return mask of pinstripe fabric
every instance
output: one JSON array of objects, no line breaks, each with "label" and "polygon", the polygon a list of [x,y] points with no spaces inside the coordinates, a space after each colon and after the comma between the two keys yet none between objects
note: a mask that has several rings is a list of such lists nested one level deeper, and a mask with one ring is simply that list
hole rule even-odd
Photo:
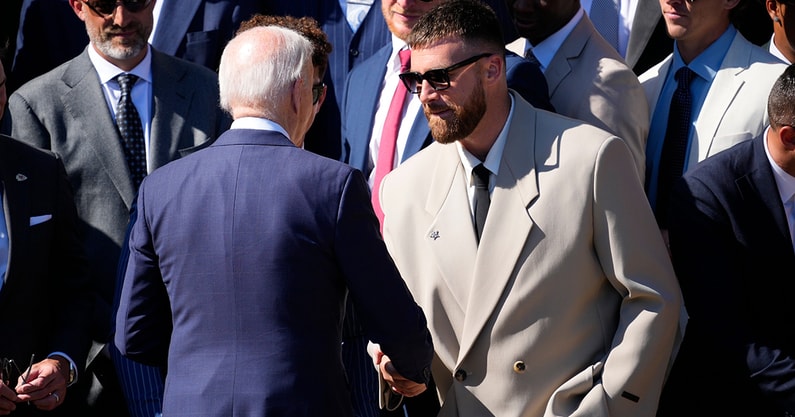
[{"label": "pinstripe fabric", "polygon": [[121,355],[116,346],[110,343],[109,348],[114,365],[116,369],[128,408],[131,417],[155,417],[161,413],[164,385],[163,376],[158,368],[145,365],[133,361]]}]

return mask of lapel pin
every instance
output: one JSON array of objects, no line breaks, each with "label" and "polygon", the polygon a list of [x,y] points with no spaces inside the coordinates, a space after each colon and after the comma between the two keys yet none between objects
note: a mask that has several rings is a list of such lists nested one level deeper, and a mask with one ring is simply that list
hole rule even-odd
[{"label": "lapel pin", "polygon": [[28,178],[26,176],[20,173],[16,175],[15,179],[20,182],[23,181],[24,181]]},{"label": "lapel pin", "polygon": [[439,231],[432,231],[429,236],[429,237],[435,241],[436,240],[441,237]]}]

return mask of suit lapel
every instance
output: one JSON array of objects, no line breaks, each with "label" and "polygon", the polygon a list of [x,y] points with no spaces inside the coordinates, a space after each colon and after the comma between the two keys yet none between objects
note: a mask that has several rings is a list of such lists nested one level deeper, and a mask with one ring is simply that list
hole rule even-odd
[{"label": "suit lapel", "polygon": [[30,217],[30,194],[28,177],[36,174],[25,170],[20,170],[18,161],[10,161],[6,156],[8,152],[4,149],[0,157],[0,178],[2,189],[3,207],[9,242],[8,262],[4,285],[14,285],[7,279],[12,276],[14,264],[12,256],[17,252],[23,255],[29,251],[25,249],[28,245],[28,233],[24,232],[29,227]]},{"label": "suit lapel", "polygon": [[440,152],[432,173],[429,177],[430,191],[424,208],[434,218],[425,234],[432,239],[431,252],[438,265],[445,283],[453,295],[462,311],[465,311],[468,300],[469,283],[474,270],[477,244],[471,215],[464,168],[461,162],[455,145],[440,145]]},{"label": "suit lapel", "polygon": [[673,61],[673,56],[672,54],[667,57],[661,63],[649,70],[640,77],[639,78],[648,102],[650,113],[649,111],[650,116],[654,114],[655,108],[659,99],[666,76]]},{"label": "suit lapel", "polygon": [[71,116],[73,125],[80,126],[73,131],[84,132],[81,140],[87,143],[96,155],[96,159],[104,168],[128,208],[132,203],[135,193],[121,143],[121,138],[109,110],[99,103],[106,103],[106,99],[101,87],[98,76],[89,59],[86,50],[79,56],[73,60],[63,75],[63,81],[69,88],[62,98],[66,111]]},{"label": "suit lapel", "polygon": [[[355,146],[350,151],[349,163],[355,167],[367,167],[370,137],[373,129],[373,117],[356,117],[352,120],[350,115],[372,115],[377,107],[380,91],[386,71],[386,65],[392,50],[391,43],[379,51],[363,65],[362,71],[356,73],[362,76],[360,80],[351,81],[348,87],[351,91],[345,93],[347,108],[343,109],[348,113],[346,127],[349,131],[345,133],[351,146]],[[364,175],[370,175],[367,171]]]},{"label": "suit lapel", "polygon": [[[772,235],[777,235],[781,242],[780,246],[771,242],[771,246],[782,247],[791,247],[791,239],[789,233],[789,225],[779,197],[779,192],[764,148],[767,135],[763,134],[755,139],[751,147],[751,158],[752,164],[747,174],[736,179],[735,183],[744,201],[748,204],[758,204],[764,207],[764,211],[769,212],[776,230]],[[757,213],[762,212],[752,207],[749,213]]]},{"label": "suit lapel", "polygon": [[153,75],[152,94],[153,98],[152,107],[152,120],[149,144],[150,160],[153,170],[177,158],[179,154],[180,133],[185,129],[187,117],[174,117],[174,115],[187,114],[194,92],[192,88],[185,83],[186,69],[171,65],[170,61],[163,58],[163,54],[151,48],[152,58],[152,67]]},{"label": "suit lapel", "polygon": [[736,35],[711,85],[720,88],[709,88],[707,95],[695,124],[695,129],[693,141],[698,145],[697,152],[691,152],[687,166],[692,167],[697,163],[707,157],[719,126],[729,108],[745,82],[742,76],[748,66],[748,49],[739,43],[739,37]]},{"label": "suit lapel", "polygon": [[198,8],[204,2],[198,1],[176,1],[160,0],[164,2],[160,13],[159,22],[152,44],[158,49],[168,54],[173,55],[176,53],[189,27]]},{"label": "suit lapel", "polygon": [[491,317],[501,301],[522,253],[533,225],[529,210],[538,195],[538,191],[533,137],[547,133],[536,131],[535,112],[530,106],[519,104],[521,99],[515,96],[517,104],[514,108],[514,113],[495,186],[487,219],[475,259],[474,276],[469,291],[470,297],[468,301],[458,361],[463,361],[469,350],[474,344],[486,323]]},{"label": "suit lapel", "polygon": [[576,61],[580,56],[591,36],[589,32],[589,26],[594,30],[592,25],[588,19],[587,15],[583,15],[581,20],[577,24],[558,50],[544,73],[546,79],[548,84],[550,98],[555,95],[555,91],[558,86],[572,70],[572,65],[576,65]]}]

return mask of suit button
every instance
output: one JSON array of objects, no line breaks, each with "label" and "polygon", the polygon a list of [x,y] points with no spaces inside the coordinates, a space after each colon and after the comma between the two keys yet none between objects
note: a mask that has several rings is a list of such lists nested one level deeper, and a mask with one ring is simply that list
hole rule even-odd
[{"label": "suit button", "polygon": [[514,372],[519,373],[524,373],[526,369],[526,365],[523,361],[519,360],[514,363],[513,368]]},{"label": "suit button", "polygon": [[351,56],[356,57],[359,55],[359,51],[356,49],[350,49],[349,52]]},{"label": "suit button", "polygon": [[454,377],[457,381],[462,382],[466,380],[467,376],[466,370],[460,369],[455,372]]}]

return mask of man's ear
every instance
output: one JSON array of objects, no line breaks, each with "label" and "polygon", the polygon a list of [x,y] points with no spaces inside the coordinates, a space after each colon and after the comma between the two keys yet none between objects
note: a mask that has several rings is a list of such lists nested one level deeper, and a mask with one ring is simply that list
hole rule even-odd
[{"label": "man's ear", "polygon": [[778,134],[783,145],[788,152],[795,152],[795,127],[784,125],[779,128]]},{"label": "man's ear", "polygon": [[69,4],[71,8],[80,20],[85,21],[85,14],[88,8],[81,0],[69,0]]},{"label": "man's ear", "polygon": [[499,79],[504,72],[505,60],[498,54],[494,54],[487,58],[487,67],[485,73],[486,78],[487,82],[492,82]]},{"label": "man's ear", "polygon": [[294,113],[298,113],[301,105],[301,101],[303,98],[301,93],[302,91],[304,81],[302,78],[298,78],[292,85],[291,92],[291,100],[292,110]]}]

